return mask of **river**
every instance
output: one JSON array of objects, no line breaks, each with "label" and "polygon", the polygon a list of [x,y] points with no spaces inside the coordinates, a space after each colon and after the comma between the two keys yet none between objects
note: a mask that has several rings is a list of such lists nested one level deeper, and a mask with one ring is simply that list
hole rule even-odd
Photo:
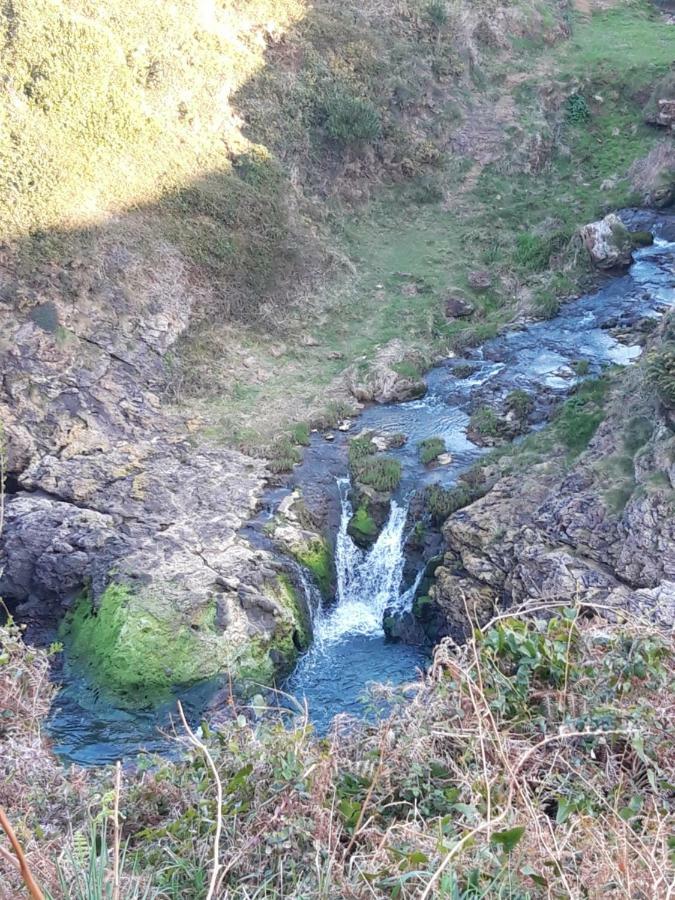
[{"label": "river", "polygon": [[[588,362],[587,378],[596,376],[606,365],[630,365],[640,354],[640,348],[617,340],[609,330],[648,317],[658,317],[675,302],[675,217],[627,210],[623,217],[630,227],[651,229],[655,237],[654,245],[637,252],[629,272],[607,281],[600,289],[562,307],[556,318],[515,329],[467,353],[464,359],[450,358],[426,374],[427,394],[419,401],[366,408],[352,428],[352,434],[366,428],[379,432],[404,433],[409,440],[394,453],[402,462],[403,478],[392,503],[390,517],[374,546],[367,552],[355,546],[346,532],[350,511],[343,439],[333,446],[316,435],[303,465],[293,474],[293,484],[321,473],[332,481],[338,501],[339,521],[336,525],[337,593],[330,602],[321,603],[306,576],[304,580],[315,610],[313,643],[284,685],[286,691],[305,701],[318,730],[326,730],[335,714],[372,715],[372,701],[363,695],[369,682],[400,684],[411,679],[428,661],[423,649],[387,641],[381,625],[385,608],[408,606],[414,597],[415,573],[406,572],[407,508],[415,490],[431,480],[450,485],[485,452],[466,437],[469,416],[476,403],[497,400],[519,387],[535,399],[535,422],[544,423],[553,403],[565,396],[580,379],[572,363]],[[174,744],[159,729],[170,729],[175,700],[155,710],[135,711],[115,709],[64,661],[61,688],[48,726],[56,752],[66,760],[91,765],[134,756],[141,750],[165,752]],[[435,435],[444,439],[453,462],[441,468],[425,468],[418,460],[417,443]],[[202,713],[217,686],[212,683],[177,692],[195,719]],[[287,489],[270,492],[259,521],[271,516]],[[458,379],[452,371],[471,363],[471,376]]]}]

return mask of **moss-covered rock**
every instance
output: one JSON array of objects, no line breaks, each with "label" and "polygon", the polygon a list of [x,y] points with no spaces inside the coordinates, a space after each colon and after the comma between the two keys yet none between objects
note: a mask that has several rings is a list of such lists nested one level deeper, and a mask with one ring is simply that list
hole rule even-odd
[{"label": "moss-covered rock", "polygon": [[88,596],[82,596],[63,621],[60,633],[70,660],[83,667],[94,681],[122,705],[143,706],[157,702],[168,695],[172,687],[191,683],[228,673],[243,689],[248,682],[271,683],[277,673],[287,670],[310,641],[311,629],[308,614],[288,577],[282,574],[267,586],[267,592],[276,609],[273,631],[250,637],[237,628],[230,630],[222,626],[223,611],[217,598],[189,613],[178,611],[167,594],[136,592],[128,585],[116,583],[110,585],[95,605]]},{"label": "moss-covered rock", "polygon": [[323,595],[327,597],[331,595],[334,578],[334,565],[333,556],[327,541],[324,537],[320,537],[306,545],[298,547],[292,552],[298,562],[310,571],[314,577]]},{"label": "moss-covered rock", "polygon": [[347,531],[354,542],[361,548],[366,549],[372,545],[377,537],[379,529],[375,521],[365,507],[361,506],[356,511],[350,520],[347,527]]}]

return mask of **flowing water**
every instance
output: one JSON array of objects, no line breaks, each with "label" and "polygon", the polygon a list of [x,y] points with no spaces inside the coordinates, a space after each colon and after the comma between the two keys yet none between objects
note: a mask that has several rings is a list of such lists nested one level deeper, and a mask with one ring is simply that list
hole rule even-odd
[{"label": "flowing water", "polygon": [[[460,360],[451,359],[427,373],[428,392],[422,400],[367,408],[359,418],[358,427],[408,435],[407,445],[391,453],[400,459],[404,473],[387,522],[375,545],[366,553],[355,546],[346,532],[351,512],[344,469],[344,452],[316,437],[307,455],[315,471],[337,467],[340,516],[336,540],[337,594],[332,602],[319,604],[315,614],[313,643],[285,684],[286,690],[307,701],[309,712],[318,729],[323,731],[337,713],[368,714],[371,706],[361,698],[369,681],[400,683],[411,679],[427,659],[419,648],[386,642],[381,623],[386,608],[411,604],[419,575],[404,579],[407,507],[413,491],[430,480],[451,484],[484,452],[465,437],[470,411],[478,404],[500,399],[517,387],[536,397],[535,415],[543,425],[553,401],[565,395],[578,380],[571,363],[587,360],[591,377],[609,364],[628,364],[640,355],[640,348],[619,343],[607,330],[646,317],[657,317],[674,302],[675,218],[644,213],[626,213],[630,227],[653,229],[656,244],[637,253],[629,274],[609,280],[602,289],[565,306],[554,320],[533,324],[495,339]],[[168,724],[172,704],[151,712],[133,713],[113,709],[75,674],[65,671],[64,688],[58,696],[50,728],[57,752],[67,759],[92,764],[135,755],[141,746],[164,751],[170,745],[156,730]],[[453,461],[436,470],[423,467],[418,460],[417,442],[431,436],[442,436]],[[213,684],[179,692],[197,715],[213,692]],[[474,370],[469,378],[459,378],[452,374],[457,364],[470,362]],[[266,515],[272,515],[284,491],[271,493]],[[307,462],[295,474],[296,484],[312,476]],[[316,594],[304,575],[308,596]]]}]

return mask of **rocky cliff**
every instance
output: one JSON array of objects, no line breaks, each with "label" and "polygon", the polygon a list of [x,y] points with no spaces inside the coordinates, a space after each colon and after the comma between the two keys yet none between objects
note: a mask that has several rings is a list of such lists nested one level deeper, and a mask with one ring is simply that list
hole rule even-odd
[{"label": "rocky cliff", "polygon": [[400,632],[415,640],[436,639],[443,634],[462,635],[469,619],[483,623],[504,607],[582,597],[589,603],[639,613],[669,627],[675,617],[675,437],[672,399],[654,380],[662,359],[672,354],[673,326],[671,318],[651,337],[643,364],[609,379],[601,397],[603,419],[587,448],[575,458],[555,438],[556,422],[534,440],[505,452],[484,467],[479,477],[490,487],[481,498],[450,516],[443,526],[444,554],[441,565],[435,567],[433,584],[425,597],[418,598],[413,614]]}]

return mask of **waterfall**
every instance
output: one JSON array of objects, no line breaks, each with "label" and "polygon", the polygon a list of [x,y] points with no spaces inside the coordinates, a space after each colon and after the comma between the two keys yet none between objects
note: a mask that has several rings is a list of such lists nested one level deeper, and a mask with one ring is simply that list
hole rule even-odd
[{"label": "waterfall", "polygon": [[349,482],[347,478],[339,480],[341,503],[341,520],[336,542],[337,597],[335,605],[318,613],[315,623],[315,641],[319,644],[337,641],[347,633],[369,635],[382,634],[382,621],[385,609],[398,603],[412,593],[408,590],[403,598],[399,597],[404,565],[405,526],[407,517],[407,505],[392,501],[389,518],[373,547],[367,551],[358,548],[347,533],[347,527],[353,511],[348,498]]}]

